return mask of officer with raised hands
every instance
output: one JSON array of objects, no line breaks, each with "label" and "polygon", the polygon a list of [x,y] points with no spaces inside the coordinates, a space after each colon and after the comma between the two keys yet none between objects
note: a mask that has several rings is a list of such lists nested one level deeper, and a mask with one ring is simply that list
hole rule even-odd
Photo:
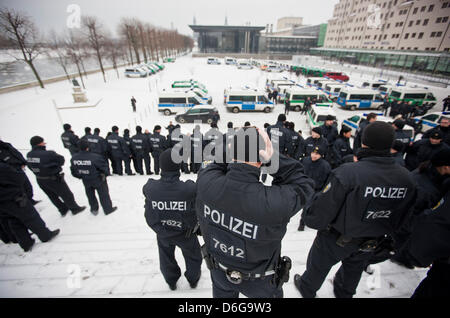
[{"label": "officer with raised hands", "polygon": [[161,172],[161,179],[158,180],[150,179],[143,188],[143,192],[145,197],[145,216],[147,223],[157,234],[157,241],[159,252],[160,268],[165,280],[171,290],[175,290],[177,282],[181,275],[181,271],[175,258],[175,248],[179,247],[183,254],[186,265],[186,271],[184,274],[192,288],[196,287],[201,275],[201,267],[202,259],[199,242],[196,234],[197,226],[197,220],[195,212],[195,205],[196,185],[192,180],[184,181],[179,181],[180,173],[180,164],[173,162],[171,155],[172,149],[167,149],[159,156]]},{"label": "officer with raised hands", "polygon": [[314,298],[331,269],[337,262],[343,262],[333,281],[335,297],[350,298],[355,294],[361,275],[378,244],[401,227],[407,218],[414,203],[416,190],[414,180],[407,170],[394,164],[394,160],[389,153],[394,140],[394,129],[386,122],[373,122],[365,128],[362,137],[362,148],[357,152],[358,162],[344,164],[332,171],[324,189],[316,195],[313,201],[303,213],[303,218],[307,226],[318,230],[317,234],[308,256],[305,272],[301,276],[297,274],[294,278],[295,285],[304,298]]},{"label": "officer with raised hands", "polygon": [[[274,152],[269,136],[262,130],[252,127],[237,131],[229,148],[233,161],[228,164],[211,163],[200,170],[197,181],[196,211],[205,244],[202,248],[202,253],[208,268],[210,269],[213,286],[213,298],[237,298],[240,292],[248,297],[283,297],[282,284],[288,280],[291,263],[289,257],[281,257],[281,241],[286,231],[286,227],[291,217],[300,211],[313,194],[313,181],[304,174],[302,164],[298,161]],[[264,161],[279,162],[278,170],[274,173],[272,186],[266,186],[259,181],[262,164],[259,155]]]}]

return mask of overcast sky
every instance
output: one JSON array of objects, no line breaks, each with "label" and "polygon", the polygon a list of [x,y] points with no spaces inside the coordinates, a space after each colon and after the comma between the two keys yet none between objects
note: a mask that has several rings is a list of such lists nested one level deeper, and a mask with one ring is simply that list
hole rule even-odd
[{"label": "overcast sky", "polygon": [[94,15],[100,18],[106,27],[115,33],[116,26],[122,17],[136,17],[157,26],[168,28],[172,25],[182,34],[193,35],[188,25],[193,23],[194,15],[198,25],[223,25],[227,15],[229,25],[244,25],[247,21],[253,25],[264,26],[268,24],[274,24],[274,30],[278,18],[289,16],[299,16],[304,18],[304,24],[314,24],[325,23],[331,18],[334,6],[340,0],[212,0],[81,0],[0,0],[0,5],[23,11],[32,17],[37,26],[44,32],[53,29],[60,31],[66,27],[66,22],[71,13],[66,12],[69,4],[77,4],[81,10],[81,14]]}]

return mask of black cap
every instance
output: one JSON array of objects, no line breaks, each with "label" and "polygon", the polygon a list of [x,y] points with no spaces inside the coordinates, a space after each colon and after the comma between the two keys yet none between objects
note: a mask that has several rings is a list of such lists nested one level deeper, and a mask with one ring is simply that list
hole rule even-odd
[{"label": "black cap", "polygon": [[124,132],[124,134],[128,135],[130,131],[128,130],[130,129],[125,129]]},{"label": "black cap", "polygon": [[172,149],[170,148],[161,153],[159,160],[160,166],[160,167],[163,172],[176,171],[180,170],[180,164],[175,163],[172,159],[171,157],[171,153]]},{"label": "black cap", "polygon": [[156,125],[154,128],[154,131],[161,130],[161,126],[160,125]]},{"label": "black cap", "polygon": [[227,128],[233,128],[233,122],[228,122],[227,124]]},{"label": "black cap", "polygon": [[342,135],[346,133],[351,131],[351,130],[350,128],[346,126],[342,126],[340,133]]},{"label": "black cap", "polygon": [[405,121],[400,119],[396,119],[393,123],[397,128],[401,130],[405,125]]},{"label": "black cap", "polygon": [[136,126],[136,132],[141,133],[142,131],[142,127],[140,126]]},{"label": "black cap", "polygon": [[283,114],[279,114],[277,121],[280,122],[281,121],[282,122],[286,121],[286,116]]},{"label": "black cap", "polygon": [[450,148],[446,148],[444,149],[443,149],[434,154],[431,158],[431,162],[434,167],[449,166],[450,166]]},{"label": "black cap", "polygon": [[335,117],[331,115],[327,115],[326,120],[327,121],[331,121],[329,120],[334,121],[335,119]]},{"label": "black cap", "polygon": [[30,141],[31,146],[33,147],[43,142],[45,140],[41,137],[39,136],[35,136],[31,138]]},{"label": "black cap", "polygon": [[66,131],[70,129],[71,129],[71,125],[69,124],[64,124],[63,127],[64,130]]},{"label": "black cap", "polygon": [[404,144],[399,140],[395,140],[391,148],[397,151],[398,152],[402,152],[404,148]]},{"label": "black cap", "polygon": [[325,153],[325,149],[323,149],[323,147],[316,146],[313,150],[312,152],[320,154],[322,157]]},{"label": "black cap", "polygon": [[85,129],[84,129],[86,134],[90,133],[91,132],[91,128],[89,127],[85,127]]},{"label": "black cap", "polygon": [[113,126],[112,128],[112,132],[115,132],[119,130],[120,129],[116,126]]},{"label": "black cap", "polygon": [[95,128],[94,131],[94,133],[100,133],[100,129],[99,128]]},{"label": "black cap", "polygon": [[311,130],[314,132],[320,135],[322,135],[322,131],[321,127],[315,127]]},{"label": "black cap", "polygon": [[374,150],[382,151],[386,150],[390,150],[393,144],[394,140],[394,128],[390,125],[387,122],[376,121],[368,125],[364,130],[361,143]]},{"label": "black cap", "polygon": [[438,140],[443,139],[443,136],[441,131],[437,130],[431,134],[430,138],[433,139]]},{"label": "black cap", "polygon": [[83,151],[87,150],[89,148],[89,144],[86,140],[82,139],[78,142],[78,148]]}]

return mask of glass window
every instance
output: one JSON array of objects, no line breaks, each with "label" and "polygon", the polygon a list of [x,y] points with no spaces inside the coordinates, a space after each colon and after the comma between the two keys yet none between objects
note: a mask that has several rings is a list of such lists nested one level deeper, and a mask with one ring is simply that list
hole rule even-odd
[{"label": "glass window", "polygon": [[347,97],[347,93],[343,92],[342,91],[339,95],[340,98],[346,99]]},{"label": "glass window", "polygon": [[200,109],[190,109],[190,111],[189,109],[187,113],[186,111],[186,114],[191,115],[197,114],[200,113]]},{"label": "glass window", "polygon": [[399,99],[397,98],[400,98],[401,94],[401,93],[396,91],[392,91],[390,95],[391,97]]},{"label": "glass window", "polygon": [[173,98],[173,103],[176,104],[186,104],[186,98]]},{"label": "glass window", "polygon": [[433,121],[433,122],[437,120],[439,116],[440,115],[434,114],[429,114],[431,115],[427,115],[423,117],[424,120]]},{"label": "glass window", "polygon": [[355,123],[359,123],[358,122],[360,118],[360,117],[356,115],[352,117],[349,119],[349,120]]},{"label": "glass window", "polygon": [[238,96],[234,95],[229,97],[229,101],[242,101],[243,99],[243,97],[242,96]]},{"label": "glass window", "polygon": [[405,94],[404,97],[406,99],[424,99],[426,94],[414,93],[408,93],[410,94]]},{"label": "glass window", "polygon": [[255,96],[243,96],[243,97],[242,101],[245,102],[255,102],[256,98]]},{"label": "glass window", "polygon": [[164,104],[173,103],[171,98],[160,98],[159,101],[160,104]]},{"label": "glass window", "polygon": [[[258,102],[268,103],[268,100],[266,96],[258,96]],[[289,99],[288,94],[286,96],[287,99]]]},{"label": "glass window", "polygon": [[200,104],[198,100],[196,98],[190,97],[188,99],[188,103],[191,104],[199,105]]}]

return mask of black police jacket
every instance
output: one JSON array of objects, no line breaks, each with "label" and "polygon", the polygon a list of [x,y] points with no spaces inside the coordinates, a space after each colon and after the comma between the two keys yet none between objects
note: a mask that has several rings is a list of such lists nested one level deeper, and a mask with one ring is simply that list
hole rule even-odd
[{"label": "black police jacket", "polygon": [[309,137],[305,140],[303,148],[303,155],[306,157],[310,155],[313,150],[317,147],[322,148],[325,152],[324,157],[328,156],[327,155],[328,143],[326,139],[322,137],[318,138]]},{"label": "black police jacket", "polygon": [[433,155],[443,149],[448,148],[447,144],[442,142],[437,145],[432,145],[429,139],[422,139],[415,142],[412,146],[408,147],[407,151],[407,155],[405,159],[408,169],[413,170],[417,168],[419,164],[425,161],[430,160]]},{"label": "black police jacket", "polygon": [[131,147],[132,151],[136,154],[141,154],[139,155],[148,154],[151,150],[152,152],[152,146],[149,139],[145,134],[139,133],[131,137]]},{"label": "black police jacket", "polygon": [[[190,136],[191,146],[191,162],[193,162],[195,158],[195,153],[199,152],[198,153],[199,159],[201,161],[203,157],[204,142],[203,135],[200,131],[194,131],[192,135]],[[198,163],[202,163],[200,162],[195,162]]]},{"label": "black police jacket", "polygon": [[278,146],[272,141],[274,148],[274,149],[278,150],[281,154],[285,154],[287,153],[287,149],[289,146],[290,138],[290,133],[288,129],[284,127],[283,123],[282,122],[278,122],[274,125],[270,126],[267,128],[267,132],[271,140],[273,140],[274,135],[278,136]]},{"label": "black police jacket", "polygon": [[367,157],[361,159],[357,162],[344,164],[332,171],[324,189],[316,195],[313,202],[304,212],[303,219],[306,225],[317,230],[326,230],[330,224],[335,230],[348,237],[355,238],[373,238],[388,234],[392,235],[396,230],[400,228],[407,218],[415,199],[416,191],[414,180],[406,169],[394,164],[394,159],[390,157]]},{"label": "black police jacket", "polygon": [[403,153],[405,152],[411,141],[411,140],[407,132],[402,129],[399,129],[395,130],[395,140],[396,140],[400,141],[403,145],[403,147],[401,151]]},{"label": "black police jacket", "polygon": [[429,130],[423,134],[422,139],[429,139],[432,134],[437,131],[441,132],[443,136],[442,140],[449,146],[450,146],[450,127],[445,128],[440,126],[438,126],[431,129]]},{"label": "black police jacket", "polygon": [[312,161],[311,157],[305,157],[302,161],[304,168],[305,174],[312,179],[315,183],[314,190],[319,192],[324,187],[329,175],[331,171],[331,166],[327,161],[322,158],[316,161]]},{"label": "black police jacket", "polygon": [[143,188],[143,193],[145,197],[145,216],[147,223],[156,233],[161,238],[181,239],[188,236],[193,235],[192,232],[197,223],[197,219],[195,211],[195,205],[196,185],[192,180],[184,181],[179,180],[180,175],[179,171],[173,172],[163,171],[160,180],[149,179]]},{"label": "black police jacket", "polygon": [[46,150],[46,146],[35,146],[27,155],[27,165],[30,170],[38,177],[46,177],[55,176],[59,174],[62,170],[62,166],[64,165],[65,159],[64,157],[51,150]]},{"label": "black police jacket", "polygon": [[100,184],[104,181],[106,176],[110,175],[109,168],[108,164],[105,158],[97,154],[86,151],[81,151],[78,153],[74,154],[71,160],[71,172],[73,176],[82,180],[85,186],[96,186]]},{"label": "black police jacket", "polygon": [[333,153],[336,165],[341,165],[344,161],[344,157],[348,156],[353,154],[353,151],[350,145],[349,139],[341,136],[337,138],[332,147],[331,150]]},{"label": "black police jacket", "polygon": [[72,153],[77,152],[79,151],[78,147],[79,137],[76,135],[70,130],[67,130],[69,131],[65,131],[61,136],[61,139],[65,148],[69,150]]},{"label": "black police jacket", "polygon": [[426,168],[421,171],[417,169],[412,172],[412,176],[416,183],[417,189],[417,196],[413,212],[416,215],[422,212],[435,206],[445,193],[444,194],[443,185],[445,180],[447,176],[443,176],[439,174],[435,168],[429,164]]},{"label": "black police jacket", "polygon": [[0,202],[15,201],[18,197],[22,197],[25,193],[24,188],[25,178],[26,178],[24,174],[18,171],[9,165],[2,162],[0,162]]},{"label": "black police jacket", "polygon": [[276,265],[279,259],[281,250],[281,241],[285,234],[287,225],[291,217],[298,213],[312,196],[314,182],[304,174],[302,165],[299,161],[280,155],[279,169],[274,175],[272,186],[266,186],[259,182],[260,169],[243,163],[232,163],[228,165],[211,163],[205,168],[200,170],[197,181],[196,211],[202,233],[208,253],[217,261],[227,267],[246,273],[258,273],[262,274],[271,269]]},{"label": "black police jacket", "polygon": [[362,145],[362,136],[364,129],[371,123],[367,120],[363,120],[365,121],[360,122],[359,126],[355,134],[353,148],[355,155],[357,151]]},{"label": "black police jacket", "polygon": [[83,138],[89,143],[89,151],[106,157],[108,149],[108,146],[106,140],[98,135],[92,134],[91,135],[87,135]]},{"label": "black police jacket", "polygon": [[338,136],[338,131],[335,125],[328,126],[325,124],[324,123],[321,127],[322,131],[322,137],[325,138],[330,146],[333,144]]},{"label": "black police jacket", "polygon": [[26,160],[20,152],[16,149],[9,143],[4,142],[0,140],[0,162],[2,162],[9,165],[15,169],[20,171],[22,166],[26,165]]},{"label": "black police jacket", "polygon": [[150,135],[149,139],[151,143],[153,150],[152,152],[163,152],[168,147],[166,138],[158,133],[157,134],[156,132],[151,135]]},{"label": "black police jacket", "polygon": [[432,262],[443,260],[448,263],[450,259],[450,212],[450,191],[449,190],[433,208],[425,210],[417,219],[412,233],[404,248],[405,253],[412,264],[419,267],[428,267]]},{"label": "black police jacket", "polygon": [[112,133],[109,137],[108,135],[107,140],[109,147],[111,155],[116,158],[121,158],[123,159],[129,157],[131,154],[130,150],[124,138],[120,136],[116,133]]}]

